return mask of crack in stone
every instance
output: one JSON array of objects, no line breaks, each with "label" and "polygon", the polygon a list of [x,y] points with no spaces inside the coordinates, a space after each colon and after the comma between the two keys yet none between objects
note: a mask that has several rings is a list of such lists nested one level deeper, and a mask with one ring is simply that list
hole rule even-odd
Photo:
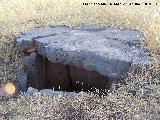
[{"label": "crack in stone", "polygon": [[37,39],[42,38],[54,36],[59,34],[49,34],[51,35],[42,36],[38,36],[32,39]]},{"label": "crack in stone", "polygon": [[70,81],[70,88],[71,86],[70,90],[73,91],[73,84],[70,71],[69,66],[70,65],[66,65],[66,69],[68,73],[68,77]]}]

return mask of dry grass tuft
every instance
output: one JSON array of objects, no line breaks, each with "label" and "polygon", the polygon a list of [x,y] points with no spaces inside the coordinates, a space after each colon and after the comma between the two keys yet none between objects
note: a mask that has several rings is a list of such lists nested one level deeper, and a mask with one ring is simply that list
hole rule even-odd
[{"label": "dry grass tuft", "polygon": [[[2,101],[0,104],[0,112],[3,119],[34,119],[32,120],[41,119],[69,120],[71,119],[75,120],[79,119],[80,120],[100,120],[98,119],[107,120],[117,120],[115,119],[124,120],[159,120],[160,118],[160,72],[157,71],[153,71],[153,63],[149,66],[143,66],[139,67],[138,72],[136,68],[136,70],[132,70],[126,80],[126,85],[122,84],[118,85],[121,87],[114,93],[110,92],[106,95],[101,98],[97,95],[92,93],[88,94],[81,92],[79,96],[71,97],[57,96],[59,97],[45,97],[39,93],[33,96],[29,96],[22,94],[16,99],[11,99],[7,101]],[[160,63],[159,63],[158,69],[160,69]],[[152,73],[154,72],[154,76]]]},{"label": "dry grass tuft", "polygon": [[[57,24],[65,24],[71,26],[76,26],[82,23],[88,23],[116,26],[121,26],[134,29],[137,29],[144,33],[146,42],[149,49],[159,49],[160,45],[160,6],[155,4],[156,2],[160,4],[160,0],[153,0],[151,6],[143,6],[145,5],[137,6],[93,6],[95,5],[87,6],[83,6],[82,3],[85,2],[113,2],[115,1],[103,0],[75,0],[77,1],[71,0],[26,0],[1,0],[0,9],[1,14],[0,21],[0,28],[1,34],[18,33],[26,30],[30,28],[37,27],[52,25]],[[118,0],[117,2],[123,2],[121,3],[128,2],[126,3],[132,2],[136,2],[131,0]],[[141,0],[137,2],[143,3],[146,2],[150,2],[149,0],[145,1]]]}]

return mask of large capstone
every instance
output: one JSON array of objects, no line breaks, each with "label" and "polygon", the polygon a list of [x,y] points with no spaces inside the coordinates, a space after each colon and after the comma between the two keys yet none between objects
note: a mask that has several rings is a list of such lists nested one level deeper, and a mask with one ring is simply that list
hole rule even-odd
[{"label": "large capstone", "polygon": [[143,44],[142,37],[141,33],[137,31],[117,28],[97,26],[95,25],[83,25],[79,27],[75,28],[71,28],[61,25],[63,26],[57,26],[46,28],[42,28],[32,29],[25,33],[21,35],[17,38],[17,42],[18,50],[27,53],[25,59],[24,57],[25,70],[28,76],[28,87],[33,87],[39,89],[43,89],[48,87],[49,89],[54,87],[57,91],[59,89],[67,91],[78,91],[83,89],[85,90],[89,89],[93,87],[100,89],[110,88],[115,81],[121,80],[125,78],[130,68],[140,64],[149,64],[149,58],[142,48],[141,50],[139,46]]}]

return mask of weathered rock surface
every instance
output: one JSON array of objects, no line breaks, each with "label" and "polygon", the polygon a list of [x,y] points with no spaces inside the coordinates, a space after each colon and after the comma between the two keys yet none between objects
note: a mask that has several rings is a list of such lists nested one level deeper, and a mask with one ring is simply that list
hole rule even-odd
[{"label": "weathered rock surface", "polygon": [[51,97],[55,96],[53,97],[62,96],[66,96],[73,97],[79,95],[78,93],[72,92],[67,92],[59,91],[55,91],[51,89],[46,89],[38,90],[34,88],[30,87],[29,87],[26,93],[27,95],[31,96],[37,93],[40,93],[45,96],[53,96]]},{"label": "weathered rock surface", "polygon": [[37,89],[31,87],[30,86],[27,90],[26,94],[30,96],[31,96],[39,92]]},{"label": "weathered rock surface", "polygon": [[34,52],[35,53],[31,53],[29,56],[25,56],[23,62],[24,60],[24,68],[25,72],[28,76],[27,87],[32,87],[36,88],[43,89],[46,83],[45,78],[46,80],[46,74],[45,76],[46,68],[46,59],[43,58],[43,57],[38,54]]},{"label": "weathered rock surface", "polygon": [[28,82],[27,74],[23,73],[20,73],[17,78],[16,81],[18,84],[18,90],[22,92],[26,92],[27,88],[27,80]]},{"label": "weathered rock surface", "polygon": [[[17,46],[20,51],[37,51],[38,55],[41,55],[41,61],[39,65],[48,61],[45,66],[41,66],[40,68],[34,67],[36,70],[30,69],[27,73],[32,74],[38,73],[34,84],[36,84],[38,80],[44,78],[41,80],[41,84],[48,84],[42,80],[50,78],[50,82],[53,78],[58,80],[55,84],[62,80],[63,84],[66,80],[66,86],[72,85],[80,79],[79,77],[81,77],[88,80],[81,81],[79,82],[84,82],[89,81],[86,83],[91,83],[91,86],[94,86],[96,84],[104,88],[108,83],[108,81],[123,79],[127,74],[130,68],[136,65],[141,64],[149,64],[149,58],[146,54],[145,51],[137,47],[144,42],[140,39],[142,34],[137,31],[108,27],[100,27],[93,25],[83,25],[74,29],[64,26],[57,26],[50,28],[39,28],[30,30],[17,38]],[[29,63],[28,67],[30,66],[29,59],[33,62],[38,60],[32,60],[33,56],[31,55],[27,58],[25,63]],[[47,74],[51,75],[51,73],[62,74],[61,78],[57,76],[52,77],[47,75]],[[58,66],[52,65],[57,63],[64,65],[62,70]],[[92,71],[92,73],[88,72],[89,76],[82,74],[85,70]],[[39,73],[35,72],[38,69],[41,69]],[[65,67],[65,65],[68,65],[68,71]],[[69,74],[68,78],[63,76],[67,75],[65,74]],[[56,70],[62,71],[60,72],[56,73]],[[50,64],[51,61],[54,64]],[[34,66],[37,62],[33,64]],[[84,70],[79,70],[83,68]],[[78,68],[71,67],[73,66]],[[55,67],[55,71],[53,70]],[[104,78],[101,76],[105,76]],[[61,79],[64,78],[65,80]],[[33,58],[36,59],[36,57]]]}]

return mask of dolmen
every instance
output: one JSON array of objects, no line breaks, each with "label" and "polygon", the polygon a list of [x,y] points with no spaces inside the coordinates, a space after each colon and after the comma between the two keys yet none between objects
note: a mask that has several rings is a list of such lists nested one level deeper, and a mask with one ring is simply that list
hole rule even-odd
[{"label": "dolmen", "polygon": [[127,72],[133,67],[141,64],[144,65],[149,63],[149,57],[146,53],[145,50],[140,47],[144,43],[142,35],[139,31],[119,28],[107,27],[100,26],[94,25],[82,25],[78,27],[73,28],[63,25],[59,25],[46,28],[40,28],[32,29],[18,36],[16,40],[18,50],[24,53],[24,57],[23,59],[24,65],[24,69],[28,79],[27,78],[26,87],[31,87],[35,88],[39,90],[46,89],[52,89],[54,86],[54,90],[69,91],[78,91],[85,90],[83,91],[91,90],[94,88],[101,90],[110,89],[114,83],[124,79],[127,75]]}]

